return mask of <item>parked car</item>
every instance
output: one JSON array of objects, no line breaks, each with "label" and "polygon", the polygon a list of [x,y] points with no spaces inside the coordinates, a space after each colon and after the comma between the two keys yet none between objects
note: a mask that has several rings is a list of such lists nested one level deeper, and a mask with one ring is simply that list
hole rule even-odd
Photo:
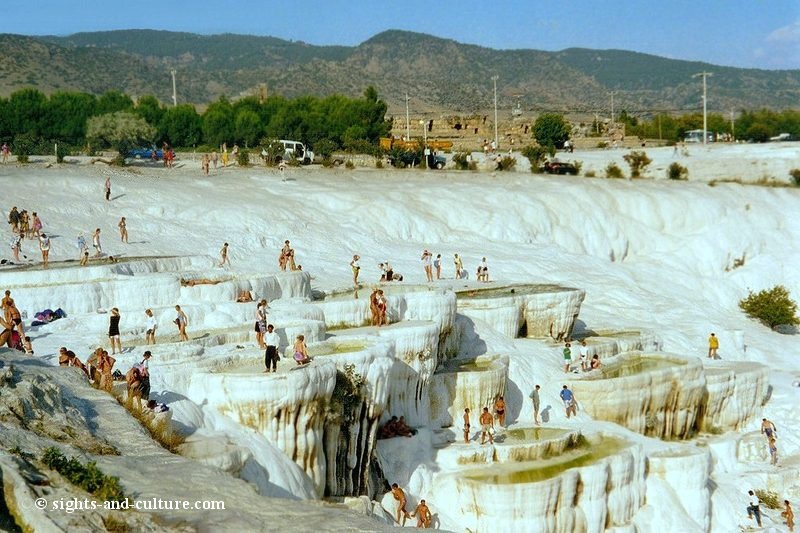
[{"label": "parked car", "polygon": [[545,162],[539,169],[542,173],[566,175],[578,175],[578,169],[573,163],[563,162],[556,160]]},{"label": "parked car", "polygon": [[[392,151],[387,157],[390,165],[399,168],[404,168],[408,166],[420,166],[420,158],[418,152],[412,151]],[[443,169],[447,161],[445,156],[439,155],[428,155],[428,167],[432,169]]]},{"label": "parked car", "polygon": [[142,147],[133,149],[127,152],[126,157],[130,158],[159,160],[163,159],[163,151],[158,149],[154,146],[150,147]]}]

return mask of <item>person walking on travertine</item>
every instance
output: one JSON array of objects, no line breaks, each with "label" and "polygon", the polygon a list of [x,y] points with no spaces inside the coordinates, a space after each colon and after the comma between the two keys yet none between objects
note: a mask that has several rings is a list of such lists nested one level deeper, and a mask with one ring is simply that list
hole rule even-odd
[{"label": "person walking on travertine", "polygon": [[[406,519],[410,517],[406,509],[407,501],[404,491],[399,487],[397,483],[393,483],[391,489],[394,499],[398,501],[396,513],[396,522],[404,528]],[[402,516],[402,524],[401,521],[401,514]]]},{"label": "person walking on travertine", "polygon": [[708,341],[708,357],[712,359],[717,359],[717,351],[719,347],[719,341],[715,334],[716,333],[711,332]]},{"label": "person walking on travertine", "polygon": [[567,418],[569,419],[571,414],[576,416],[576,407],[574,394],[569,389],[567,385],[564,385],[560,395],[565,407],[566,413]]}]

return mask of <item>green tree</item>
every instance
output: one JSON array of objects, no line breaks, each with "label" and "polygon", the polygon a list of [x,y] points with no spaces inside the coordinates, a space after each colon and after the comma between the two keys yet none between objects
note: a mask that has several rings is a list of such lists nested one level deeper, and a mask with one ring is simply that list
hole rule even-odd
[{"label": "green tree", "polygon": [[557,148],[563,148],[564,143],[569,137],[571,126],[561,114],[551,113],[544,113],[537,118],[533,126],[533,135],[540,146],[553,146]]},{"label": "green tree", "polygon": [[256,145],[259,138],[261,138],[263,129],[259,115],[254,111],[250,109],[241,109],[236,112],[234,123],[234,136],[236,141],[245,143],[246,146],[251,147]]},{"label": "green tree", "polygon": [[95,114],[97,100],[94,96],[86,93],[72,92],[58,92],[51,95],[47,103],[42,132],[43,137],[76,145],[84,143],[86,132],[86,121]]},{"label": "green tree", "polygon": [[789,291],[782,284],[767,290],[763,290],[757,293],[749,292],[748,296],[739,302],[739,306],[749,317],[757,319],[772,329],[779,325],[796,325],[800,323],[796,315],[797,305],[790,297]]},{"label": "green tree", "polygon": [[87,122],[87,139],[94,144],[116,148],[122,158],[134,146],[143,142],[151,142],[156,132],[155,128],[147,123],[144,119],[132,113],[126,112],[116,112],[90,118]]},{"label": "green tree", "polygon": [[156,97],[151,95],[146,95],[139,98],[134,109],[134,113],[142,117],[151,125],[157,127],[160,125],[166,110],[160,103]]},{"label": "green tree", "polygon": [[29,134],[35,136],[40,136],[46,113],[47,105],[47,100],[44,94],[37,90],[32,88],[28,88],[12,93],[9,99],[7,110],[10,116],[9,125],[12,133],[17,134]]},{"label": "green tree", "polygon": [[98,99],[96,111],[98,115],[113,113],[119,111],[128,111],[133,110],[134,106],[133,100],[128,95],[116,90],[108,90]]},{"label": "green tree", "polygon": [[759,122],[753,124],[746,130],[745,135],[746,138],[758,143],[764,143],[768,141],[771,136],[772,132],[769,127],[765,124]]},{"label": "green tree", "polygon": [[233,142],[234,138],[234,132],[233,109],[229,101],[224,96],[210,105],[202,116],[202,127],[204,142],[214,145],[218,145],[228,142]]},{"label": "green tree", "polygon": [[191,147],[196,145],[200,142],[202,130],[202,121],[200,117],[193,106],[189,104],[182,104],[177,106],[168,108],[164,112],[160,125],[160,129],[162,134],[169,143],[174,146],[187,147]]}]

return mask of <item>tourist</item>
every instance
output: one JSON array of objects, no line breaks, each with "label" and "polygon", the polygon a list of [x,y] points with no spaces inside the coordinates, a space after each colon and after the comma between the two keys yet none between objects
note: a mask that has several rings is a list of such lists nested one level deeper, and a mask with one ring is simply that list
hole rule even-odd
[{"label": "tourist", "polygon": [[376,306],[378,314],[378,326],[388,325],[387,312],[387,306],[388,302],[382,290],[378,290],[377,295],[376,302]]},{"label": "tourist", "polygon": [[42,222],[40,218],[36,212],[33,212],[33,223],[32,228],[31,237],[39,237],[41,233],[41,230],[43,226]]},{"label": "tourist", "polygon": [[11,297],[11,291],[6,289],[4,297],[0,301],[0,307],[3,311],[5,320],[10,323],[10,306],[14,304],[14,300]]},{"label": "tourist", "polygon": [[454,256],[454,265],[455,279],[462,279],[463,263],[457,252]]},{"label": "tourist", "polygon": [[227,242],[225,242],[220,250],[220,260],[219,267],[223,267],[227,263],[229,267],[231,265],[230,260],[228,256],[228,246],[229,246]]},{"label": "tourist", "polygon": [[[398,502],[396,512],[396,522],[404,527],[406,519],[409,518],[409,514],[406,509],[407,501],[404,491],[399,487],[397,483],[391,485],[391,491],[394,499]],[[401,514],[402,516],[402,524],[401,521]]]},{"label": "tourist", "polygon": [[158,326],[157,319],[155,318],[151,309],[146,309],[145,313],[147,317],[146,320],[146,344],[148,345],[152,344],[152,345],[156,344],[155,338],[155,334]]},{"label": "tourist", "polygon": [[165,412],[169,411],[169,407],[165,404],[156,402],[156,400],[149,400],[147,404],[147,408],[151,410],[152,412],[157,413]]},{"label": "tourist", "polygon": [[104,186],[105,192],[105,197],[106,201],[110,201],[111,191],[111,183],[110,176],[107,176]]},{"label": "tourist", "polygon": [[22,263],[19,255],[21,250],[21,241],[22,237],[19,233],[15,233],[12,238],[11,243],[11,247],[13,258],[16,263]]},{"label": "tourist", "polygon": [[353,258],[350,264],[352,270],[353,278],[354,287],[358,287],[358,278],[360,270],[359,262],[360,258],[357,254],[352,256]]},{"label": "tourist", "polygon": [[310,359],[308,355],[308,352],[306,344],[304,340],[304,335],[298,335],[295,342],[293,347],[294,355],[293,357],[297,364],[298,365],[302,365],[310,363]]},{"label": "tourist", "polygon": [[50,239],[47,235],[43,233],[39,238],[39,245],[42,256],[43,268],[47,268],[49,263],[49,253],[51,245]]},{"label": "tourist", "polygon": [[141,384],[141,399],[148,402],[151,387],[150,385],[149,362],[152,356],[151,352],[148,350],[143,353],[143,360],[139,363]]},{"label": "tourist", "polygon": [[30,237],[29,232],[30,227],[29,222],[29,216],[27,210],[23,210],[20,214],[19,233],[24,237]]},{"label": "tourist", "polygon": [[289,240],[285,240],[285,244],[281,250],[279,258],[279,266],[282,271],[286,271],[288,260],[289,252],[291,251],[290,242]]},{"label": "tourist", "polygon": [[539,417],[540,405],[540,385],[536,384],[530,396],[532,400],[533,404],[533,409],[534,421],[536,425],[540,425]]},{"label": "tourist", "polygon": [[506,405],[503,396],[500,396],[494,403],[495,414],[498,420],[498,423],[501,428],[505,427],[505,415]]},{"label": "tourist", "polygon": [[747,508],[748,518],[752,519],[754,514],[758,525],[758,527],[762,527],[760,508],[760,502],[759,498],[755,495],[753,490],[749,490],[748,494],[750,497],[749,505]]},{"label": "tourist", "polygon": [[59,366],[69,366],[69,362],[68,349],[65,347],[61,347],[59,351],[59,353],[58,362]]},{"label": "tourist", "polygon": [[18,233],[19,229],[19,225],[20,215],[16,206],[13,206],[9,213],[8,222],[12,227],[12,233]]},{"label": "tourist", "polygon": [[464,442],[465,444],[469,444],[470,436],[470,409],[465,407],[463,418],[464,424],[463,428]]},{"label": "tourist", "polygon": [[128,243],[128,234],[126,222],[126,217],[121,217],[121,218],[118,224],[119,229],[120,233],[121,242]]},{"label": "tourist", "polygon": [[430,528],[432,521],[432,516],[430,511],[426,504],[426,500],[422,499],[416,508],[411,514],[411,517],[416,517],[417,521],[416,528]]},{"label": "tourist", "polygon": [[204,175],[208,176],[209,172],[210,162],[208,154],[203,154],[201,160],[201,168]]},{"label": "tourist", "polygon": [[423,266],[427,282],[433,282],[432,265],[432,255],[427,249],[423,251],[421,259]]},{"label": "tourist", "polygon": [[8,320],[12,325],[12,329],[17,331],[22,339],[25,336],[23,324],[20,311],[17,308],[13,299],[11,299],[6,304],[7,308],[7,312]]},{"label": "tourist", "polygon": [[215,170],[217,169],[219,157],[217,151],[215,150],[211,153],[211,157],[210,160]]},{"label": "tourist", "polygon": [[388,260],[383,263],[384,277],[386,282],[390,282],[394,280],[394,272],[392,267],[388,261]]},{"label": "tourist", "polygon": [[719,340],[712,331],[708,339],[708,357],[712,359],[717,359],[717,352],[719,345]]},{"label": "tourist", "polygon": [[588,353],[588,349],[586,341],[582,340],[579,347],[579,353],[581,369],[583,371],[587,371],[590,369],[589,362]]},{"label": "tourist", "polygon": [[791,533],[793,531],[794,521],[793,523],[794,515],[789,500],[784,500],[784,510],[781,514],[781,517],[785,519],[787,527]]},{"label": "tourist", "polygon": [[79,251],[79,259],[82,259],[85,253],[88,253],[88,245],[87,247],[85,236],[82,231],[76,238],[76,245]]},{"label": "tourist", "polygon": [[89,257],[89,252],[87,251],[86,250],[80,260],[80,266],[86,266],[88,265]]},{"label": "tourist", "polygon": [[222,149],[222,154],[221,159],[223,168],[228,166],[229,158],[229,156],[226,143],[224,143]]},{"label": "tourist", "polygon": [[771,465],[775,466],[777,463],[778,455],[778,451],[776,442],[776,438],[773,436],[768,439],[770,458],[771,456]]},{"label": "tourist", "polygon": [[602,364],[597,353],[592,358],[590,364],[590,369],[593,370],[600,369],[602,366]]},{"label": "tourist", "polygon": [[189,340],[188,336],[186,332],[186,328],[188,324],[188,317],[185,312],[181,309],[180,305],[175,305],[175,309],[178,314],[174,321],[177,326],[179,330],[179,337],[180,341],[187,341]]},{"label": "tourist", "polygon": [[768,440],[774,436],[777,437],[777,431],[776,427],[773,422],[763,417],[761,427],[761,433],[765,435]]},{"label": "tourist", "polygon": [[562,391],[560,392],[560,396],[564,404],[567,418],[569,419],[571,414],[577,417],[576,410],[576,401],[573,392],[569,389],[567,385],[564,385]]},{"label": "tourist", "polygon": [[239,163],[238,162],[239,148],[237,143],[234,143],[234,145],[231,152],[231,156],[234,163],[235,164]]},{"label": "tourist", "polygon": [[141,375],[139,365],[135,363],[125,375],[125,380],[127,384],[127,400],[131,407],[133,407],[133,400],[136,399],[136,403],[139,410],[141,410]]},{"label": "tourist", "polygon": [[277,372],[276,367],[279,360],[278,348],[280,343],[279,335],[274,330],[274,326],[269,324],[263,337],[263,341],[266,347],[265,356],[265,373],[269,373],[270,367],[273,373]]},{"label": "tourist", "polygon": [[478,267],[477,278],[478,281],[487,282],[489,281],[489,272],[488,265],[486,261],[486,257],[483,257]]},{"label": "tourist", "polygon": [[95,250],[95,257],[100,257],[102,250],[100,239],[101,229],[97,227],[92,238],[92,244]]},{"label": "tourist", "polygon": [[494,419],[490,413],[488,407],[484,407],[479,419],[481,427],[481,445],[484,445],[486,437],[488,436],[490,444],[493,444],[493,439],[492,435],[493,429],[493,423]]},{"label": "tourist", "polygon": [[100,378],[100,374],[98,370],[99,361],[103,351],[99,346],[88,358],[86,363],[88,370],[89,378],[93,381],[95,386],[99,387]]},{"label": "tourist", "polygon": [[113,377],[112,375],[113,367],[116,361],[113,357],[109,356],[107,351],[103,350],[98,358],[97,369],[100,375],[100,389],[111,393],[113,385]]},{"label": "tourist", "polygon": [[267,304],[266,300],[262,299],[257,305],[255,316],[255,323],[254,328],[256,335],[256,340],[260,349],[266,349],[266,345],[264,343],[264,338],[267,328],[266,320],[267,320],[266,306]]},{"label": "tourist", "polygon": [[566,342],[562,352],[564,361],[564,372],[567,373],[570,371],[572,359],[571,356],[571,344],[568,342]]},{"label": "tourist", "polygon": [[436,273],[436,278],[437,280],[441,279],[441,254],[437,254],[437,255],[433,262],[433,265],[435,269]]},{"label": "tourist", "polygon": [[370,301],[371,325],[376,326],[378,325],[379,313],[377,304],[378,296],[378,288],[374,287],[372,292],[370,296]]},{"label": "tourist", "polygon": [[119,323],[121,318],[118,308],[114,307],[111,311],[111,314],[109,318],[109,326],[108,335],[111,343],[112,351],[112,355],[116,354],[117,350],[122,353],[120,337]]},{"label": "tourist", "polygon": [[[35,354],[34,353],[32,346],[31,338],[29,336],[25,336],[23,342],[23,348],[26,354],[31,355]],[[3,328],[5,328],[5,325],[3,325]]]},{"label": "tourist", "polygon": [[2,163],[5,164],[7,163],[10,151],[8,144],[4,142],[2,146],[1,153],[2,151]]}]

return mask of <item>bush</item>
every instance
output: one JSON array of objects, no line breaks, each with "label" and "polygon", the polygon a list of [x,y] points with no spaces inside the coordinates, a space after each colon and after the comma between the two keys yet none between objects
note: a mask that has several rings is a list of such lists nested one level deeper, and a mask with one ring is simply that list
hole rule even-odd
[{"label": "bush", "polygon": [[797,325],[800,321],[796,316],[797,304],[790,298],[788,290],[784,286],[779,285],[767,290],[763,290],[757,293],[750,291],[748,296],[739,302],[739,306],[750,318],[754,318],[771,328],[781,325]]},{"label": "bush", "polygon": [[667,175],[668,179],[675,180],[688,180],[688,169],[677,162],[673,162],[667,169]]},{"label": "bush", "polygon": [[622,170],[615,162],[610,162],[607,166],[605,170],[605,177],[607,178],[620,179],[625,177]]},{"label": "bush", "polygon": [[608,148],[609,144],[607,141],[599,141],[596,146],[599,149],[604,149]]},{"label": "bush", "polygon": [[576,174],[574,175],[578,175],[580,172],[582,168],[583,163],[582,161],[574,160],[572,163],[576,170]]},{"label": "bush", "polygon": [[321,163],[324,168],[332,168],[334,165],[334,160],[329,156],[327,156],[322,158]]},{"label": "bush", "polygon": [[544,160],[548,155],[551,156],[555,154],[555,149],[552,145],[548,147],[539,145],[535,146],[533,145],[529,145],[522,148],[521,151],[522,155],[529,160],[531,167],[531,172],[535,173],[539,172],[539,168]]},{"label": "bush", "polygon": [[755,123],[749,127],[745,133],[745,137],[753,142],[760,143],[766,143],[769,139],[772,134],[771,129],[767,125],[760,123]]},{"label": "bush", "polygon": [[68,146],[64,143],[56,143],[56,159],[57,163],[63,163],[65,157],[69,154],[70,150]]},{"label": "bush", "polygon": [[375,167],[376,169],[380,169],[384,168],[383,158],[381,157],[377,157],[375,160]]},{"label": "bush", "polygon": [[535,121],[532,128],[534,137],[540,146],[553,146],[557,148],[562,148],[566,140],[568,140],[571,126],[561,114],[553,113],[543,113]]},{"label": "bush", "polygon": [[783,506],[776,492],[762,489],[757,489],[753,491],[758,498],[767,508],[772,509],[779,509]]},{"label": "bush", "polygon": [[348,159],[345,164],[345,167],[348,169],[354,169],[355,167],[355,165],[351,159]]},{"label": "bush", "polygon": [[509,156],[503,156],[497,164],[496,170],[503,171],[509,171],[514,169],[516,165],[516,158]]},{"label": "bush", "polygon": [[585,177],[592,178],[596,177],[596,172],[593,170],[588,170],[584,175]]},{"label": "bush", "polygon": [[44,450],[41,460],[49,468],[53,469],[63,476],[71,483],[94,495],[99,499],[110,501],[123,501],[126,497],[119,482],[119,478],[106,475],[99,469],[94,461],[84,464],[74,457],[67,459],[61,451],[54,447],[49,447]]},{"label": "bush", "polygon": [[250,167],[250,155],[248,150],[239,150],[237,158],[237,162],[238,166],[243,167]]},{"label": "bush", "polygon": [[325,138],[317,141],[314,146],[314,151],[315,155],[319,155],[323,160],[330,159],[333,153],[337,147],[336,143],[329,139]]},{"label": "bush", "polygon": [[285,149],[282,143],[276,139],[264,138],[260,143],[262,160],[263,159],[266,166],[275,166],[282,160],[285,153]]},{"label": "bush", "polygon": [[468,170],[470,166],[470,154],[467,152],[458,152],[453,155],[453,161],[456,170]]},{"label": "bush", "polygon": [[623,156],[623,158],[629,165],[631,169],[631,178],[640,178],[643,173],[652,161],[644,151],[631,151],[630,153]]},{"label": "bush", "polygon": [[796,168],[797,169],[791,169],[789,173],[795,186],[800,186],[800,169]]}]

